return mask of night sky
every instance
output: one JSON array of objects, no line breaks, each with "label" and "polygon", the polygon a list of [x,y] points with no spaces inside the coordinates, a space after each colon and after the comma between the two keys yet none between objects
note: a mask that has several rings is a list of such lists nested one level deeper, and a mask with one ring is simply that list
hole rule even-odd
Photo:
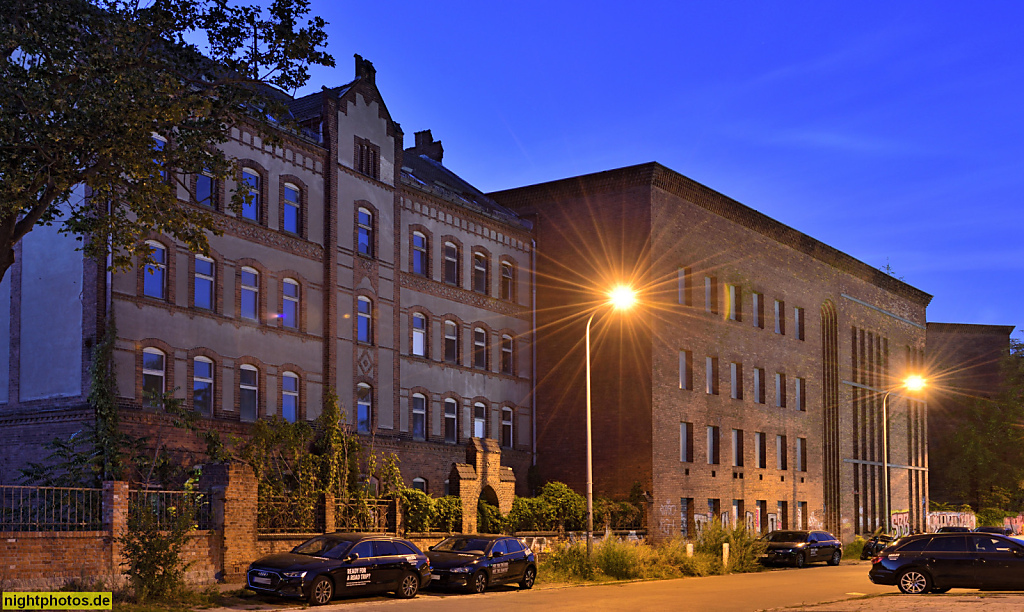
[{"label": "night sky", "polygon": [[339,63],[336,69],[318,70],[300,95],[352,80],[354,52],[375,63],[378,87],[411,146],[414,132],[428,128],[445,146],[444,164],[486,192],[656,161],[876,267],[890,266],[894,275],[935,296],[928,310],[928,321],[1024,326],[1024,243],[1019,239],[1024,228],[1024,2],[862,2],[842,4],[823,2],[480,2],[335,2],[312,0],[313,11],[329,21],[330,49]]}]

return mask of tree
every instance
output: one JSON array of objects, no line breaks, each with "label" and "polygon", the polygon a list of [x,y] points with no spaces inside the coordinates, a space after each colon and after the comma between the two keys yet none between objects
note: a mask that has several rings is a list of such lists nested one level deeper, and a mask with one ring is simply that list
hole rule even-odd
[{"label": "tree", "polygon": [[[325,23],[319,16],[307,20],[308,0],[273,0],[269,8],[228,5],[229,0],[6,0],[0,27],[0,196],[0,280],[14,262],[14,246],[37,225],[59,224],[60,231],[76,235],[88,257],[111,257],[114,270],[128,268],[136,256],[148,261],[150,253],[143,239],[153,232],[169,234],[196,252],[206,252],[208,233],[218,233],[215,218],[199,205],[188,177],[202,172],[218,180],[236,176],[237,168],[217,147],[229,139],[231,126],[247,121],[271,141],[286,114],[280,91],[292,92],[307,82],[309,65],[334,66],[333,58],[325,52]],[[230,205],[239,211],[245,197],[236,192]],[[203,40],[203,54],[192,41]]]}]

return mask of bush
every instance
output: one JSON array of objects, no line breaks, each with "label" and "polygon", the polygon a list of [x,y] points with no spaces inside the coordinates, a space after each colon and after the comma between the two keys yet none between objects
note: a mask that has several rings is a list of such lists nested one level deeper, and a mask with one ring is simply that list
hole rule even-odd
[{"label": "bush", "polygon": [[656,559],[656,554],[650,546],[633,544],[620,542],[613,538],[608,538],[595,547],[593,559],[595,566],[604,574],[610,577],[621,580],[648,577],[648,573],[651,567],[658,563],[651,563],[653,555]]},{"label": "bush", "polygon": [[1003,518],[1009,516],[1016,516],[1017,513],[1005,511],[999,508],[987,507],[979,510],[976,514],[976,522],[977,526],[996,526],[1001,527],[1004,525]]},{"label": "bush", "polygon": [[499,534],[506,532],[506,519],[502,515],[498,508],[480,499],[478,502],[477,531],[480,533],[492,533]]},{"label": "bush", "polygon": [[462,502],[461,498],[452,496],[446,496],[433,501],[433,511],[431,521],[432,528],[442,531],[451,532],[461,527],[462,517]]},{"label": "bush", "polygon": [[547,510],[547,506],[541,498],[525,498],[515,497],[507,521],[512,532],[531,531],[539,531],[546,530],[551,521]]},{"label": "bush", "polygon": [[546,511],[554,523],[551,527],[556,527],[570,531],[578,531],[586,529],[586,499],[563,483],[557,482],[549,482],[541,488],[540,498],[547,507]]},{"label": "bush", "polygon": [[843,558],[846,559],[859,559],[866,541],[859,535],[855,537],[853,541],[844,547]]},{"label": "bush", "polygon": [[594,567],[587,554],[585,541],[569,544],[557,544],[553,551],[549,553],[541,564],[541,568],[538,574],[547,580],[558,581],[567,581],[590,580],[594,578]]},{"label": "bush", "polygon": [[417,489],[406,488],[399,491],[406,530],[416,532],[424,532],[431,530],[434,501],[424,492]]},{"label": "bush", "polygon": [[195,528],[194,521],[195,515],[194,508],[189,505],[168,509],[166,516],[170,515],[170,521],[162,524],[158,515],[149,505],[137,503],[130,506],[125,531],[116,539],[122,547],[125,560],[122,565],[137,602],[141,603],[150,598],[164,598],[175,594],[183,589],[185,573],[192,563],[185,564],[181,558],[181,551],[187,540],[188,534]]}]

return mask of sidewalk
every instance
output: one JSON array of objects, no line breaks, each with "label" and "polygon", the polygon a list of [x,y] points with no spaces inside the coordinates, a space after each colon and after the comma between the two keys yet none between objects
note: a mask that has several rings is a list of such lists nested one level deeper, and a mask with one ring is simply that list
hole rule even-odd
[{"label": "sidewalk", "polygon": [[905,595],[897,593],[846,600],[832,603],[785,608],[776,608],[766,612],[791,612],[795,610],[819,612],[970,612],[1016,612],[1024,610],[1024,593],[981,592],[973,590],[966,590],[959,593],[953,592],[941,595]]}]

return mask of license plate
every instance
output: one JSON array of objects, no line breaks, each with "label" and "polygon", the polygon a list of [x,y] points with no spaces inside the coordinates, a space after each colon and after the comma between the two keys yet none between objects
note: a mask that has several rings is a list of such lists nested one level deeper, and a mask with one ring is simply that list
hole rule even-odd
[{"label": "license plate", "polygon": [[267,584],[271,584],[272,580],[270,578],[264,577],[253,577],[253,579],[252,579],[254,583]]},{"label": "license plate", "polygon": [[765,553],[760,555],[760,558],[768,558],[769,556],[769,554]]},{"label": "license plate", "polygon": [[440,580],[440,575],[436,574],[431,574],[431,579],[434,580]]}]

